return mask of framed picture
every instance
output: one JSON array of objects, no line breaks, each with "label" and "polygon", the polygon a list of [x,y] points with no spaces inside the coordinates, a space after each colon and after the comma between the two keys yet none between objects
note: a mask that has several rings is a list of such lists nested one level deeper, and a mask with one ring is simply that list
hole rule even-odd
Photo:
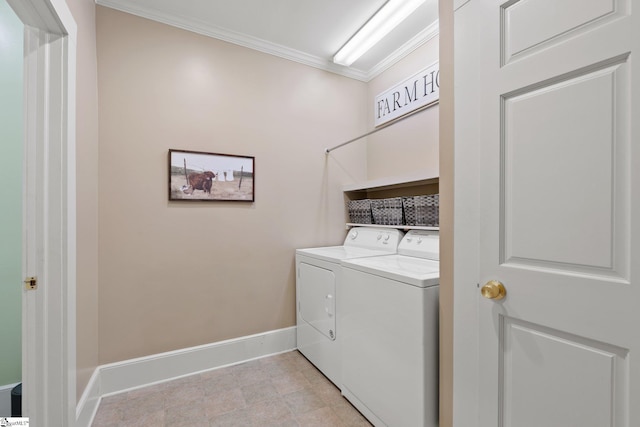
[{"label": "framed picture", "polygon": [[169,149],[169,200],[192,201],[239,201],[254,202],[255,157]]}]

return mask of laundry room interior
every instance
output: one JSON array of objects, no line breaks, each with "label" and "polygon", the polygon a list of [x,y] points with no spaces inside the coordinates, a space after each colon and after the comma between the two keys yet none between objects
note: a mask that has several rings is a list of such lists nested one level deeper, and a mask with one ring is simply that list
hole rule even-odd
[{"label": "laundry room interior", "polygon": [[[639,0],[569,0],[558,2],[467,0],[0,0],[2,209],[0,288],[0,425],[18,417],[20,425],[83,427],[239,425],[489,427],[499,426],[640,426],[640,377],[638,325],[640,229],[635,223],[640,206],[640,89],[636,50],[640,49]],[[353,57],[343,52],[373,25],[390,31]],[[379,17],[393,5],[413,8],[401,18]]]},{"label": "laundry room interior", "polygon": [[[416,47],[369,73],[349,76],[207,35],[205,29],[117,1],[66,1],[78,25],[77,106],[77,246],[76,391],[79,419],[90,420],[96,414],[101,398],[181,376],[295,349],[296,307],[296,249],[341,245],[352,228],[348,207],[351,200],[413,197],[440,193],[440,107],[439,102],[382,126],[375,126],[375,97],[440,61],[440,44],[437,1],[426,0],[431,11]],[[167,198],[167,155],[170,149],[254,157],[254,201],[176,202]],[[202,350],[201,358],[225,344],[241,346],[238,355],[212,362],[179,357]],[[162,359],[178,365],[159,374],[153,366],[140,375],[133,373],[137,367]],[[377,1],[368,8],[374,11],[387,2]],[[404,224],[389,228],[408,231]]]},{"label": "laundry room interior", "polygon": [[[346,233],[345,185],[378,179],[420,175],[438,177],[438,105],[368,137],[326,154],[325,149],[365,133],[373,127],[373,96],[438,60],[438,35],[369,83],[355,80],[104,7],[97,6],[97,38],[100,128],[99,251],[100,292],[99,296],[100,360],[101,364],[293,326],[295,319],[295,295],[294,252],[298,248],[342,243]],[[169,148],[255,156],[255,203],[187,204],[166,201],[166,156]]]},{"label": "laundry room interior", "polygon": [[[423,44],[369,81],[357,80],[108,8],[97,6],[98,87],[100,132],[99,301],[98,313],[100,365],[287,328],[296,324],[294,251],[298,248],[341,244],[347,234],[345,185],[387,181],[410,184],[429,182],[417,191],[437,193],[439,153],[438,105],[327,154],[325,150],[374,129],[373,97],[438,61],[439,43],[436,24]],[[255,156],[255,203],[180,203],[167,201],[165,160],[169,148]]]}]

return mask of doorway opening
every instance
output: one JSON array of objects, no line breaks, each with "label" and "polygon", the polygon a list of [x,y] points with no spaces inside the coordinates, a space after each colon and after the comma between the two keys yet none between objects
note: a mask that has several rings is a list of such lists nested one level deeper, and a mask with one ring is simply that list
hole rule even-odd
[{"label": "doorway opening", "polygon": [[23,199],[22,195],[23,181],[23,87],[24,25],[5,0],[0,0],[0,82],[0,142],[0,202],[2,213],[0,228],[0,342],[3,362],[0,366],[0,417],[21,416],[16,401],[22,377],[22,316],[22,262],[23,248],[22,239]]},{"label": "doorway opening", "polygon": [[[42,426],[75,425],[75,273],[76,269],[75,182],[75,109],[76,25],[66,3],[60,0],[5,0],[24,27],[22,55],[24,84],[19,86],[23,103],[22,138],[21,233],[22,243],[20,269],[21,319],[21,345],[22,417],[28,417],[31,424]],[[32,276],[37,278],[37,289],[27,291],[21,284],[23,279]]]}]

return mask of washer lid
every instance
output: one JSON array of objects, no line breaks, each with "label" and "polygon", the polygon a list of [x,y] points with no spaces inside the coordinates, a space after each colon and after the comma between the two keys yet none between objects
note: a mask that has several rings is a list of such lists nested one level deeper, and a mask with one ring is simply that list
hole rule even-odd
[{"label": "washer lid", "polygon": [[340,263],[345,268],[349,268],[354,270],[379,276],[411,285],[419,287],[427,287],[434,286],[439,284],[439,263],[438,261],[401,255],[387,255],[377,257],[346,260]]},{"label": "washer lid", "polygon": [[324,260],[330,262],[338,262],[342,260],[355,258],[370,257],[375,256],[388,255],[390,252],[352,246],[333,246],[331,247],[323,247],[315,248],[297,249],[296,253],[300,255],[305,255],[314,258]]}]

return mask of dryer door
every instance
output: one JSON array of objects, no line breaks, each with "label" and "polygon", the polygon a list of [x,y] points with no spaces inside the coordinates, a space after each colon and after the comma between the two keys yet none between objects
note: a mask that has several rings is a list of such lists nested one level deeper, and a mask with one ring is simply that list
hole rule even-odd
[{"label": "dryer door", "polygon": [[307,323],[331,340],[335,340],[336,335],[335,320],[335,306],[335,288],[336,278],[333,271],[302,262],[299,267],[299,276],[300,284],[299,288],[298,307],[300,317]]}]

